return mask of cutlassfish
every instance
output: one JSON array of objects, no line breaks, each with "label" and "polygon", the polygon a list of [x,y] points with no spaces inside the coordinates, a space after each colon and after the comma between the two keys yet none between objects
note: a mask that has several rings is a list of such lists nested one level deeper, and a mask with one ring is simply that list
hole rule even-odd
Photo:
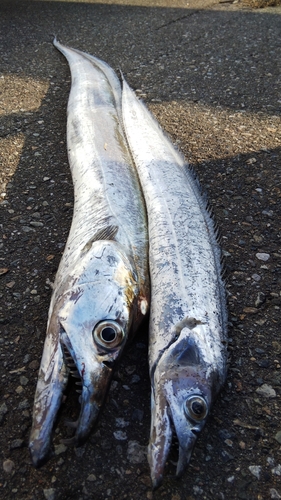
[{"label": "cutlassfish", "polygon": [[137,98],[127,83],[123,80],[122,103],[122,113],[127,140],[137,168],[147,207],[149,234],[149,261],[151,284],[151,302],[149,332],[149,364],[151,383],[151,429],[148,453],[152,482],[155,489],[162,482],[165,463],[171,446],[173,430],[175,430],[179,445],[179,455],[176,474],[181,475],[189,461],[198,433],[202,430],[214,399],[225,381],[227,356],[227,313],[224,284],[221,272],[221,253],[217,242],[215,226],[207,208],[207,202],[201,194],[199,184],[183,158],[163,132],[149,111]]},{"label": "cutlassfish", "polygon": [[77,378],[81,389],[81,408],[78,420],[72,423],[76,431],[72,442],[78,446],[85,442],[99,414],[116,362],[120,356],[129,337],[133,335],[149,308],[148,244],[146,211],[137,176],[122,128],[121,105],[121,86],[116,74],[107,64],[82,52],[63,46],[55,39],[54,44],[66,58],[70,67],[72,81],[67,113],[67,137],[68,155],[74,187],[74,210],[71,228],[55,281],[49,311],[46,337],[35,396],[32,427],[29,446],[34,465],[39,466],[49,458],[51,450],[52,431],[70,373]]}]

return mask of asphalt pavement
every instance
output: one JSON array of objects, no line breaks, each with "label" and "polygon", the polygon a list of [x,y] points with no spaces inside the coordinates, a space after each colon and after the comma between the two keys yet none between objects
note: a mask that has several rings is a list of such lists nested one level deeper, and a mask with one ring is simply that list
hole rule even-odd
[{"label": "asphalt pavement", "polygon": [[[88,1],[0,0],[0,229],[0,381],[0,440],[1,444],[0,497],[4,499],[31,500],[143,499],[184,500],[264,500],[281,498],[281,349],[280,326],[281,289],[281,206],[280,170],[281,166],[281,95],[280,88],[281,6],[255,10],[238,1],[128,0]],[[156,492],[152,492],[146,455],[150,422],[150,386],[147,362],[147,325],[142,326],[134,343],[124,353],[97,428],[85,446],[75,449],[60,443],[73,432],[64,426],[64,419],[74,419],[79,405],[70,389],[54,433],[55,455],[40,471],[32,466],[28,450],[33,400],[45,334],[52,283],[62,254],[72,218],[73,192],[66,151],[66,109],[70,86],[69,68],[63,57],[51,44],[55,34],[62,43],[97,56],[125,75],[128,82],[153,113],[196,172],[209,199],[221,234],[221,243],[225,260],[229,315],[229,372],[226,384],[199,439],[187,471],[180,480],[175,480],[176,442],[167,464],[164,483]]]}]

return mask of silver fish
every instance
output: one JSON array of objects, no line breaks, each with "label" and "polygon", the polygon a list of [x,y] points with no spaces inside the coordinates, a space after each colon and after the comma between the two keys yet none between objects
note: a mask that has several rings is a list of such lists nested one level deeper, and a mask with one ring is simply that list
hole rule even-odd
[{"label": "silver fish", "polygon": [[79,51],[64,46],[54,39],[54,44],[65,56],[70,66],[72,81],[67,114],[67,135],[68,155],[74,186],[75,203],[72,224],[64,252],[57,273],[50,305],[46,337],[35,396],[32,427],[29,446],[34,465],[39,467],[50,456],[52,431],[70,373],[81,380],[81,409],[78,421],[71,424],[76,430],[73,443],[79,446],[85,442],[96,420],[105,397],[116,361],[120,356],[129,337],[133,335],[149,308],[149,277],[147,265],[148,244],[146,211],[137,176],[122,128],[121,107],[121,88],[119,80],[113,70],[103,62]]},{"label": "silver fish", "polygon": [[147,108],[137,98],[124,80],[122,96],[122,111],[125,130],[129,145],[135,161],[147,206],[149,233],[149,260],[151,283],[151,303],[149,333],[149,364],[152,390],[151,399],[151,431],[148,453],[152,482],[155,489],[162,482],[165,463],[171,446],[173,427],[176,432],[179,444],[179,455],[176,474],[181,475],[189,461],[197,437],[205,423],[213,401],[225,380],[227,355],[226,347],[227,329],[227,314],[224,285],[221,275],[220,250],[217,242],[214,224],[206,207],[206,202],[202,196],[197,182],[182,157],[175,149]]}]

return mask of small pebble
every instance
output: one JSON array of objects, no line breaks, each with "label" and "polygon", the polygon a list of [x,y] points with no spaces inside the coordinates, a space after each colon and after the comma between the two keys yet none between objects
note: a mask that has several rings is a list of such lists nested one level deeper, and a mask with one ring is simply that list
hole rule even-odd
[{"label": "small pebble", "polygon": [[28,384],[29,380],[27,377],[23,376],[20,377],[20,382],[22,386],[26,386]]},{"label": "small pebble", "polygon": [[229,430],[227,429],[221,429],[218,431],[218,435],[221,440],[224,441],[226,440],[235,438],[235,434]]},{"label": "small pebble", "polygon": [[265,350],[260,348],[255,348],[255,352],[258,354],[264,354],[265,352]]},{"label": "small pebble", "polygon": [[252,279],[257,282],[261,280],[261,276],[255,273],[252,275]]},{"label": "small pebble", "polygon": [[126,440],[127,438],[127,434],[125,432],[121,431],[115,431],[113,434],[116,440]]},{"label": "small pebble", "polygon": [[110,388],[110,392],[113,392],[118,386],[118,382],[116,381],[112,381]]},{"label": "small pebble", "polygon": [[15,389],[15,391],[17,394],[21,394],[23,392],[23,388],[21,385],[19,386]]},{"label": "small pebble", "polygon": [[29,367],[30,369],[35,370],[39,368],[39,361],[37,360],[32,360],[34,361],[30,362]]},{"label": "small pebble", "polygon": [[21,448],[23,446],[24,440],[22,439],[16,439],[12,441],[10,445],[10,449],[14,449]]},{"label": "small pebble", "polygon": [[147,447],[145,446],[140,445],[137,441],[129,441],[128,445],[127,454],[127,458],[129,462],[134,464],[147,462],[146,461],[147,453]]},{"label": "small pebble", "polygon": [[22,231],[25,232],[32,232],[35,231],[31,228],[27,226],[22,226]]},{"label": "small pebble", "polygon": [[46,500],[55,500],[55,491],[57,491],[53,488],[48,488],[50,489],[43,489],[43,493]]},{"label": "small pebble", "polygon": [[15,468],[15,464],[12,460],[8,459],[3,462],[3,469],[7,474],[11,474],[12,473],[14,468]]},{"label": "small pebble", "polygon": [[194,486],[193,487],[193,491],[195,495],[200,495],[200,497],[203,493],[203,489],[196,485]]},{"label": "small pebble", "polygon": [[229,453],[225,450],[222,450],[221,453],[222,461],[225,463],[234,459],[234,456]]},{"label": "small pebble", "polygon": [[126,422],[124,418],[116,418],[115,420],[117,428],[118,427],[123,428],[129,426],[129,422],[127,420]]},{"label": "small pebble", "polygon": [[241,450],[245,450],[246,446],[246,443],[242,441],[239,442],[239,447]]},{"label": "small pebble", "polygon": [[234,476],[231,476],[227,478],[227,480],[229,483],[233,483],[235,478]]},{"label": "small pebble", "polygon": [[273,217],[274,213],[273,211],[268,209],[269,210],[263,210],[262,213],[263,215],[267,215],[269,217]]},{"label": "small pebble", "polygon": [[271,470],[272,474],[276,475],[281,476],[281,465],[279,464]]},{"label": "small pebble", "polygon": [[258,259],[265,262],[269,260],[270,256],[269,254],[265,253],[256,253],[256,255],[257,259]]},{"label": "small pebble", "polygon": [[281,499],[281,497],[277,491],[276,489],[271,488],[270,491],[270,498],[274,500],[278,500]]},{"label": "small pebble", "polygon": [[229,439],[227,439],[224,441],[227,446],[232,447],[233,445],[233,441]]},{"label": "small pebble", "polygon": [[277,432],[275,436],[275,438],[278,442],[279,443],[281,444],[281,430]]},{"label": "small pebble", "polygon": [[30,407],[30,404],[28,400],[26,399],[22,401],[21,401],[18,406],[19,411],[20,410],[24,410]]},{"label": "small pebble", "polygon": [[57,445],[54,447],[55,455],[59,455],[63,453],[67,450],[67,446],[65,444],[61,443],[58,445]]},{"label": "small pebble", "polygon": [[276,392],[271,386],[267,384],[263,384],[262,386],[257,388],[256,391],[256,393],[262,396],[269,398],[275,398],[276,396]]},{"label": "small pebble", "polygon": [[257,161],[258,160],[254,157],[249,158],[246,162],[246,163],[251,165],[252,164],[256,163]]},{"label": "small pebble", "polygon": [[264,360],[257,361],[258,366],[260,366],[262,368],[269,368],[270,366],[270,361],[267,359],[262,359]]},{"label": "small pebble", "polygon": [[8,409],[6,404],[5,402],[1,404],[0,409],[0,425],[4,419],[4,417],[8,411]]},{"label": "small pebble", "polygon": [[254,466],[249,466],[249,469],[252,475],[253,475],[258,479],[260,479],[260,476],[262,468],[261,466],[253,465]]},{"label": "small pebble", "polygon": [[43,223],[38,221],[31,221],[30,224],[32,227],[43,227]]},{"label": "small pebble", "polygon": [[[78,448],[74,448],[74,452],[75,454],[79,459],[84,455],[85,451],[85,447],[83,446],[82,446]],[[62,460],[61,458],[60,460]]]},{"label": "small pebble", "polygon": [[93,482],[96,481],[97,478],[96,477],[94,474],[91,474],[87,477],[87,481]]}]

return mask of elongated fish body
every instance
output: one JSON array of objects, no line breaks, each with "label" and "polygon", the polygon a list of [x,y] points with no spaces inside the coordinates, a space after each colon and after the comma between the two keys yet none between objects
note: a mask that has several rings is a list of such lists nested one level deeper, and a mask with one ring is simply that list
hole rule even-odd
[{"label": "elongated fish body", "polygon": [[147,264],[148,245],[146,211],[137,176],[122,128],[120,111],[121,107],[121,87],[117,77],[111,68],[101,61],[73,49],[65,47],[55,40],[54,44],[65,56],[70,66],[72,82],[68,105],[67,128],[67,140],[69,161],[74,185],[74,213],[69,235],[56,277],[49,312],[47,332],[35,396],[32,427],[30,439],[30,450],[35,466],[40,466],[50,455],[52,431],[70,372],[81,381],[81,411],[77,422],[72,423],[76,430],[73,443],[79,445],[86,441],[103,403],[116,360],[120,357],[127,340],[134,332],[147,312],[149,301],[149,282]]},{"label": "elongated fish body", "polygon": [[206,203],[200,193],[198,184],[182,157],[174,148],[146,107],[137,98],[124,80],[122,99],[123,121],[130,149],[133,155],[139,175],[147,207],[149,232],[149,260],[151,284],[151,303],[149,333],[149,363],[152,391],[151,400],[152,404],[151,431],[148,455],[153,486],[157,487],[162,481],[164,467],[171,443],[173,425],[179,441],[179,458],[177,468],[177,475],[181,474],[189,461],[197,435],[204,425],[212,403],[225,380],[227,355],[225,346],[227,325],[227,319],[224,284],[221,277],[220,252],[216,239],[214,225],[206,208]]}]

